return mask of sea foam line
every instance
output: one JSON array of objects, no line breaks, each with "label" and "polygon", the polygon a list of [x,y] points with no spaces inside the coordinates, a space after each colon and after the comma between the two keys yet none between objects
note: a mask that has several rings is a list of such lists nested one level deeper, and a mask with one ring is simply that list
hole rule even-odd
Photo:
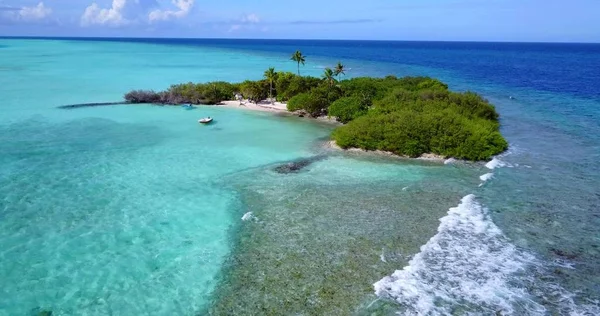
[{"label": "sea foam line", "polygon": [[248,212],[244,214],[241,219],[243,220],[241,221],[248,221],[253,219],[254,218],[255,218],[253,214],[253,212]]},{"label": "sea foam line", "polygon": [[544,307],[528,299],[529,295],[521,289],[510,284],[509,276],[524,269],[533,257],[517,250],[490,219],[486,211],[475,199],[473,194],[464,197],[458,206],[450,209],[447,215],[441,219],[437,234],[421,247],[420,252],[409,261],[409,265],[374,284],[375,291],[378,296],[390,298],[402,305],[407,315],[442,315],[451,314],[458,305],[463,310],[475,313],[514,313],[513,307],[518,300],[519,306],[529,314],[541,314],[545,311]]},{"label": "sea foam line", "polygon": [[480,180],[484,182],[485,182],[493,178],[494,174],[495,173],[487,173],[485,174],[480,176]]},{"label": "sea foam line", "polygon": [[506,166],[507,164],[501,160],[496,157],[495,157],[485,165],[488,169],[493,169]]},{"label": "sea foam line", "polygon": [[513,167],[513,165],[504,161],[499,158],[501,158],[520,152],[520,150],[514,146],[510,146],[508,150],[507,151],[503,153],[493,157],[491,161],[488,162],[484,165],[489,169],[494,169],[502,167]]}]

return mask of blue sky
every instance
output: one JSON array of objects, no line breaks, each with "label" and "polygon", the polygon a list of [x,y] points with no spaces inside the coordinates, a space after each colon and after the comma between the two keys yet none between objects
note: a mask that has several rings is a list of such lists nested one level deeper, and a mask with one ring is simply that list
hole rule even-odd
[{"label": "blue sky", "polygon": [[600,0],[326,0],[304,0],[301,6],[296,6],[294,2],[270,0],[256,1],[238,0],[0,0],[0,36],[67,36],[154,37],[264,38],[355,39],[398,40],[501,41],[583,42],[600,42]]}]

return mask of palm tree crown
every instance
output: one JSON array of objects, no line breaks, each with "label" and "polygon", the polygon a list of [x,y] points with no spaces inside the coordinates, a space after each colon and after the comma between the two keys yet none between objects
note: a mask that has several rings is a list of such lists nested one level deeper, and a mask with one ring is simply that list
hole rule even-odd
[{"label": "palm tree crown", "polygon": [[324,71],[323,76],[322,76],[324,80],[328,82],[331,87],[335,81],[334,77],[335,75],[334,71],[330,68],[326,68]]},{"label": "palm tree crown", "polygon": [[298,75],[300,75],[299,67],[301,62],[303,66],[305,63],[305,56],[301,53],[302,52],[298,50],[292,55],[291,60],[297,62],[298,66]]},{"label": "palm tree crown", "polygon": [[336,77],[340,75],[341,74],[345,75],[345,66],[340,62],[338,62],[335,68],[334,73]]},{"label": "palm tree crown", "polygon": [[269,69],[265,71],[264,75],[265,79],[270,83],[269,97],[271,100],[272,103],[272,97],[273,83],[275,79],[276,81],[277,73],[275,72],[275,68],[271,67]]}]

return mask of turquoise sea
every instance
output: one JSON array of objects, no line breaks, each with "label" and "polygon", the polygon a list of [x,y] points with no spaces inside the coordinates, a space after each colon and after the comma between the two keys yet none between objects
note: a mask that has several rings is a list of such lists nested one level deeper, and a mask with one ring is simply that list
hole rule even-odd
[{"label": "turquoise sea", "polygon": [[[415,42],[107,39],[0,39],[0,315],[35,315],[50,311],[55,315],[469,315],[600,315],[600,78],[600,44],[421,43]],[[260,78],[267,67],[295,72],[296,66],[288,56],[298,48],[308,56],[301,73],[319,76],[323,69],[340,60],[350,68],[346,76],[429,75],[449,83],[451,89],[478,91],[496,105],[510,149],[489,163],[449,162],[445,164],[332,151],[322,146],[334,126],[314,120],[205,105],[195,110],[147,105],[56,109],[65,104],[118,101],[131,89],[163,89],[174,83],[217,80],[238,81]],[[273,169],[280,164],[310,156],[319,158],[300,173],[280,174]],[[203,127],[195,122],[202,116],[215,117],[215,124]]]}]

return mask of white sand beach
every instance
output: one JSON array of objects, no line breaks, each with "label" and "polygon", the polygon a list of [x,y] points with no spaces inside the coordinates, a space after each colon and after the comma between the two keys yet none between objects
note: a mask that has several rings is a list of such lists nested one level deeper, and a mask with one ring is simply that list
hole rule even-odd
[{"label": "white sand beach", "polygon": [[235,108],[239,108],[244,109],[261,111],[278,112],[287,112],[287,104],[281,102],[277,102],[271,103],[266,101],[262,101],[255,104],[248,100],[243,100],[242,102],[238,101],[224,101],[216,106],[221,106]]},{"label": "white sand beach", "polygon": [[[258,111],[277,113],[286,113],[292,115],[299,115],[299,112],[291,112],[287,110],[287,103],[277,102],[271,103],[265,100],[255,103],[248,100],[243,100],[241,105],[239,101],[223,101],[216,106],[221,106],[225,107],[243,109]],[[318,117],[310,117],[313,119],[322,122],[338,125],[343,125],[334,118],[336,117],[320,116]]]}]

